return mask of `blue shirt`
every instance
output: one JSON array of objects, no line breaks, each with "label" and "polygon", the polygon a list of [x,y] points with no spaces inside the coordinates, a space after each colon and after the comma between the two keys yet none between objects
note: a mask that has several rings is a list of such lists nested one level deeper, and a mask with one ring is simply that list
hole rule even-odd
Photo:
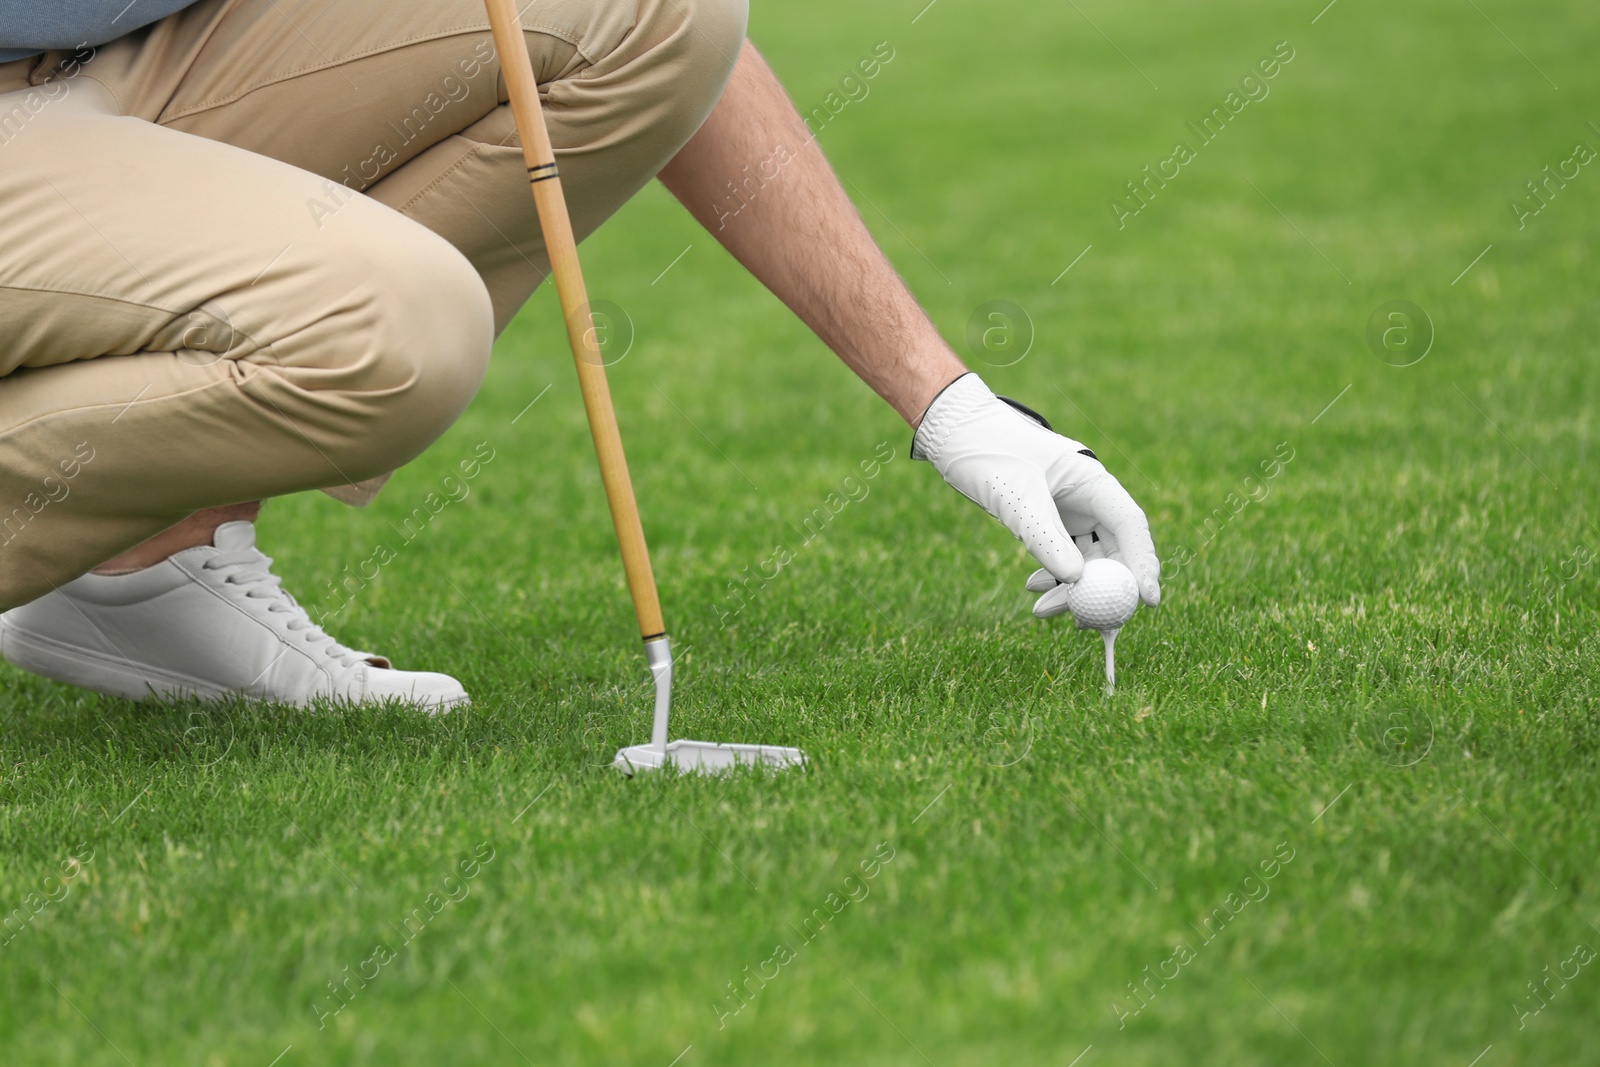
[{"label": "blue shirt", "polygon": [[0,63],[28,57],[50,49],[72,49],[103,44],[151,23],[192,4],[196,0],[0,0]]}]

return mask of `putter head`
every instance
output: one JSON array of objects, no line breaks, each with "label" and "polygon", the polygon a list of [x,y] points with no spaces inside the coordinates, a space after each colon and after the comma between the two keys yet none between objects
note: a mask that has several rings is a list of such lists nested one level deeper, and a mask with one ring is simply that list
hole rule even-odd
[{"label": "putter head", "polygon": [[672,674],[672,658],[667,637],[662,635],[646,640],[646,656],[654,682],[655,704],[651,743],[620,748],[613,762],[615,768],[630,777],[639,772],[659,769],[670,764],[682,772],[717,774],[727,772],[737,767],[766,765],[778,768],[803,765],[807,759],[801,750],[789,747],[745,744],[725,744],[688,740],[668,741]]},{"label": "putter head", "polygon": [[768,766],[778,769],[803,766],[808,760],[802,750],[792,747],[752,744],[729,744],[689,740],[676,740],[667,744],[664,750],[652,744],[630,746],[618,750],[613,766],[630,777],[642,772],[660,769],[669,764],[681,772],[713,774],[726,773],[741,766]]}]

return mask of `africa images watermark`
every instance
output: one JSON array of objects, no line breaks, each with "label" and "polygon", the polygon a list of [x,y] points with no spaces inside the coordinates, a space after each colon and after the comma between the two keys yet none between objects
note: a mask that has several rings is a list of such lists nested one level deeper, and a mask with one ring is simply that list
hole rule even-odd
[{"label": "africa images watermark", "polygon": [[[451,504],[463,501],[471,494],[470,482],[480,475],[483,468],[496,458],[496,451],[486,440],[475,445],[473,456],[458,461],[459,478],[453,474],[444,476],[439,483],[441,491],[430,490],[395,530],[400,535],[399,548],[404,548],[421,535],[431,522]],[[343,612],[360,592],[379,576],[383,568],[398,558],[399,551],[388,542],[379,542],[366,558],[357,563],[353,574],[350,565],[344,566],[338,580],[326,580],[327,591],[338,606],[316,609],[319,625]]]},{"label": "africa images watermark", "polygon": [[43,880],[38,891],[26,894],[19,906],[0,918],[0,929],[4,934],[4,939],[0,941],[0,949],[8,946],[23,932],[52,904],[59,903],[70,895],[73,882],[81,876],[95,857],[95,849],[87,843],[81,843],[58,865],[59,875],[52,874]]},{"label": "africa images watermark", "polygon": [[[802,113],[802,121],[806,131],[802,146],[813,144],[822,131],[852,103],[860,103],[870,95],[870,84],[897,55],[890,42],[881,41],[840,80],[838,88],[828,92],[819,104]],[[744,163],[739,181],[729,180],[726,184],[727,194],[713,204],[719,230],[725,228],[728,221],[742,212],[797,156],[797,151],[784,142],[777,142],[766,157],[754,164]]]},{"label": "africa images watermark", "polygon": [[396,136],[396,142],[386,140],[375,145],[369,155],[358,163],[344,167],[338,180],[328,179],[323,183],[322,196],[307,198],[306,207],[319,230],[347,204],[381,177],[385,168],[400,158],[400,150],[423,136],[428,126],[449,107],[466,99],[471,90],[470,83],[482,73],[495,54],[492,41],[485,39],[478,42],[471,54],[453,63],[454,72],[445,75],[436,89],[432,89],[397,122],[391,118],[389,126]]},{"label": "africa images watermark", "polygon": [[1541,977],[1537,983],[1530,981],[1526,983],[1530,996],[1528,1007],[1514,1002],[1511,1006],[1519,1021],[1519,1030],[1526,1029],[1529,1019],[1541,1013],[1571,981],[1575,980],[1583,968],[1596,959],[1596,951],[1584,942],[1574,946],[1572,954],[1559,963],[1555,972],[1548,963],[1542,968]]},{"label": "africa images watermark", "polygon": [[987,301],[979,305],[970,316],[966,327],[965,336],[968,348],[972,355],[993,367],[1002,368],[1014,365],[1029,355],[1037,333],[1031,318],[1021,306],[1011,301],[1001,299]]},{"label": "africa images watermark", "polygon": [[1214,142],[1229,123],[1238,117],[1250,103],[1264,101],[1271,92],[1270,83],[1297,54],[1287,40],[1276,43],[1272,52],[1258,60],[1253,69],[1240,77],[1238,90],[1230,90],[1221,101],[1201,118],[1198,127],[1192,120],[1184,123],[1194,134],[1198,148],[1183,139],[1176,143],[1168,157],[1141,169],[1140,176],[1125,183],[1128,200],[1117,196],[1108,199],[1108,208],[1119,231],[1126,228],[1127,220],[1140,214],[1170,182],[1179,177],[1183,168],[1198,158],[1199,151]]},{"label": "africa images watermark", "polygon": [[[1569,157],[1552,166],[1547,164],[1537,177],[1525,182],[1526,198],[1515,196],[1508,202],[1519,231],[1525,229],[1529,220],[1539,215],[1569,183],[1580,176],[1581,169],[1598,158],[1596,150],[1585,141],[1575,142]],[[1590,126],[1600,132],[1592,121]]]},{"label": "africa images watermark", "polygon": [[719,625],[725,628],[746,608],[755,594],[762,591],[831,525],[837,517],[849,504],[864,501],[870,492],[870,482],[880,474],[883,466],[895,459],[894,448],[883,440],[875,447],[873,456],[858,462],[859,478],[854,474],[845,476],[818,507],[813,508],[801,521],[802,539],[796,544],[782,543],[753,570],[747,565],[738,578],[727,583],[726,608],[715,608]]},{"label": "africa images watermark", "polygon": [[96,451],[86,440],[75,445],[73,454],[60,460],[57,465],[59,474],[53,472],[42,477],[38,489],[27,493],[21,505],[14,508],[0,520],[0,547],[9,544],[24,532],[39,515],[53,503],[61,503],[71,494],[71,483],[81,473],[83,466],[95,459]]},{"label": "africa images watermark", "polygon": [[1431,318],[1425,310],[1411,300],[1398,299],[1385,302],[1372,312],[1365,327],[1365,338],[1370,351],[1381,361],[1397,368],[1412,366],[1427,356],[1435,340],[1435,329]]},{"label": "africa images watermark", "polygon": [[871,883],[896,856],[896,850],[889,841],[878,843],[871,855],[858,863],[859,874],[846,875],[842,883],[843,894],[831,891],[821,904],[810,911],[797,927],[791,919],[789,925],[802,938],[796,942],[781,941],[775,945],[771,956],[752,967],[747,964],[737,979],[726,983],[726,995],[709,1005],[718,1022],[718,1030],[722,1029],[758,996],[765,987],[779,976],[783,968],[798,959],[799,951],[815,940],[853,903],[862,903],[871,893]]},{"label": "africa images watermark", "polygon": [[96,49],[84,43],[63,59],[43,82],[11,94],[10,107],[0,112],[0,148],[7,146],[23,132],[39,114],[52,104],[68,97],[72,89],[72,81],[97,54]]},{"label": "africa images watermark", "polygon": [[383,968],[393,963],[411,942],[418,936],[449,906],[464,901],[471,893],[471,883],[496,856],[495,848],[486,841],[474,847],[473,857],[460,859],[452,872],[439,882],[444,894],[429,892],[423,902],[405,914],[398,925],[389,923],[399,936],[398,946],[393,946],[386,940],[379,940],[366,958],[356,965],[353,974],[350,964],[343,967],[341,979],[326,982],[328,992],[326,1000],[320,996],[309,1004],[317,1019],[319,1030],[325,1029],[328,1020],[340,1014],[370,982],[376,980]]},{"label": "africa images watermark", "polygon": [[1270,495],[1272,482],[1283,472],[1296,456],[1296,450],[1287,442],[1281,442],[1275,447],[1273,456],[1259,462],[1256,468],[1260,476],[1248,475],[1243,479],[1236,490],[1228,493],[1221,507],[1213,508],[1202,524],[1193,530],[1200,539],[1194,549],[1181,544],[1174,554],[1161,562],[1162,573],[1169,577],[1195,561],[1198,550],[1213,542],[1225,526],[1252,503],[1261,503]]},{"label": "africa images watermark", "polygon": [[[1275,846],[1273,856],[1259,863],[1260,878],[1252,873],[1243,878],[1238,891],[1228,893],[1221,904],[1211,910],[1201,921],[1204,930],[1191,926],[1202,939],[1197,947],[1202,948],[1208,945],[1251,904],[1264,902],[1271,893],[1270,883],[1296,857],[1296,851],[1285,841]],[[1179,978],[1183,968],[1198,958],[1198,951],[1184,939],[1177,942],[1171,955],[1153,965],[1146,965],[1140,973],[1144,977],[1126,982],[1131,1007],[1125,1007],[1114,1000],[1109,1007],[1119,1022],[1119,1030],[1126,1028],[1128,1020],[1139,1015],[1169,983]]]},{"label": "africa images watermark", "polygon": [[1587,545],[1580,543],[1569,555],[1559,560],[1555,570],[1547,563],[1530,585],[1530,591],[1536,595],[1542,593],[1542,602],[1547,605],[1553,602],[1568,584],[1578,577],[1582,571],[1600,559]]}]

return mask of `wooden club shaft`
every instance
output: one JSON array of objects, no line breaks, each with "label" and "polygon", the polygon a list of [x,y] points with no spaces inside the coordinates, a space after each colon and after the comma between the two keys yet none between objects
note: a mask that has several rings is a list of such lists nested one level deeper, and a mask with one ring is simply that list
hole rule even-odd
[{"label": "wooden club shaft", "polygon": [[660,636],[665,630],[658,594],[602,358],[595,335],[575,241],[525,39],[517,15],[515,0],[484,0],[528,171],[531,189],[559,297],[603,481],[642,638]]}]

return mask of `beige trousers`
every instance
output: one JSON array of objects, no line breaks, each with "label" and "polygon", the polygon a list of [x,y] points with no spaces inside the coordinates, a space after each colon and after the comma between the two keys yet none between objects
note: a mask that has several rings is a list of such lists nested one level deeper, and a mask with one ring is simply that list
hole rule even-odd
[{"label": "beige trousers", "polygon": [[[549,270],[481,0],[205,0],[101,49],[0,64],[0,610],[26,602],[202,508],[325,487],[357,503],[434,440],[460,415],[481,382],[492,342]],[[577,234],[585,237],[655,175],[705,120],[725,84],[745,34],[746,0],[525,0],[519,3]]]}]

